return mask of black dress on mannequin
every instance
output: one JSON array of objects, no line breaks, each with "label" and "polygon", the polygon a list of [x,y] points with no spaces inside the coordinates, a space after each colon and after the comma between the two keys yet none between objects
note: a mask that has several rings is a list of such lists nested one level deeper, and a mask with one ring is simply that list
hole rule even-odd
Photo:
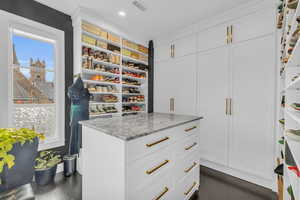
[{"label": "black dress on mannequin", "polygon": [[80,124],[77,122],[84,120],[88,120],[89,118],[89,106],[90,94],[88,90],[89,89],[84,88],[83,80],[79,77],[75,82],[73,85],[68,88],[68,95],[71,100],[71,120],[70,124],[71,128],[71,134],[68,152],[69,156],[70,155],[78,154],[80,150],[82,143],[82,128]]}]

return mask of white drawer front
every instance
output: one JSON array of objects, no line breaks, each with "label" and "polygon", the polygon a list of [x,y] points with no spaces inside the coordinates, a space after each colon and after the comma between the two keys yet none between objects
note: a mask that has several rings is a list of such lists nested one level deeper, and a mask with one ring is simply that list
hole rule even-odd
[{"label": "white drawer front", "polygon": [[[195,170],[193,173],[187,176],[180,182],[176,184],[175,188],[175,192],[173,200],[189,200],[190,198],[197,189],[198,191],[199,183],[199,179]],[[197,168],[199,168],[198,166]]]},{"label": "white drawer front", "polygon": [[131,163],[136,160],[144,157],[152,153],[156,152],[162,148],[163,148],[169,145],[173,142],[174,142],[174,138],[169,131],[160,131],[162,132],[155,133],[148,136],[142,137],[128,142],[127,147],[127,156],[128,158],[126,162]]},{"label": "white drawer front", "polygon": [[136,192],[132,192],[129,197],[130,200],[173,200],[174,192],[174,187],[172,183],[170,175],[166,175],[168,176],[161,177],[160,181],[154,184],[148,185],[145,187],[141,189]]},{"label": "white drawer front", "polygon": [[127,143],[127,158],[128,156],[127,162],[131,162],[144,157],[145,156],[155,152],[162,148],[179,141],[186,137],[190,136],[199,135],[199,120],[184,124],[183,125],[172,128],[167,129],[156,133],[151,134],[151,135],[132,140]]},{"label": "white drawer front", "polygon": [[173,182],[176,183],[183,179],[185,177],[193,173],[194,173],[195,170],[199,170],[199,161],[200,163],[199,155],[196,151],[195,153],[193,153],[187,157],[181,160],[178,160],[175,164],[174,169]]},{"label": "white drawer front", "polygon": [[134,192],[140,188],[147,186],[152,183],[154,184],[160,181],[162,176],[164,176],[170,174],[173,166],[174,166],[174,162],[172,159],[172,149],[168,148],[164,148],[157,152],[150,155],[131,164],[128,164],[128,174],[127,176],[129,193],[130,193]]},{"label": "white drawer front", "polygon": [[182,158],[183,159],[187,157],[191,154],[195,152],[198,152],[199,154],[199,139],[198,135],[193,135],[195,136],[188,137],[183,140],[184,141],[178,142],[175,146],[175,156],[176,162],[180,162]]}]

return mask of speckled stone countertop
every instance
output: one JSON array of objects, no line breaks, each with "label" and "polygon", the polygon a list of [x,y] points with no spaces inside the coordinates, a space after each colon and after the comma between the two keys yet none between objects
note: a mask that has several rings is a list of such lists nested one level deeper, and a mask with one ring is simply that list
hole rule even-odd
[{"label": "speckled stone countertop", "polygon": [[79,122],[84,126],[89,127],[107,134],[121,139],[126,141],[135,139],[144,136],[149,135],[162,130],[170,128],[190,122],[204,118],[202,117],[183,115],[172,114],[160,113],[144,113],[142,114],[132,115],[120,117],[104,118],[98,118]]}]

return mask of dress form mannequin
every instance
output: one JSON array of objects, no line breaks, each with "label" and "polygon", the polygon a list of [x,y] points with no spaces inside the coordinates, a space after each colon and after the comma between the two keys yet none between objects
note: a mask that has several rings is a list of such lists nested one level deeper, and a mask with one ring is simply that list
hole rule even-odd
[{"label": "dress form mannequin", "polygon": [[68,88],[68,95],[71,100],[71,120],[70,124],[71,128],[71,134],[68,152],[69,156],[70,155],[78,154],[80,150],[81,146],[82,130],[81,125],[77,122],[84,120],[88,120],[89,118],[89,106],[90,94],[88,90],[89,89],[84,88],[84,85],[82,80],[80,76],[75,82],[73,85]]}]

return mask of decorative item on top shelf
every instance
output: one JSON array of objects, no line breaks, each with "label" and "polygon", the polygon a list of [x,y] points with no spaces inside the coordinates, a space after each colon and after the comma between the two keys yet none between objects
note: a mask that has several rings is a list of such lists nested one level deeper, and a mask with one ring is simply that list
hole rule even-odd
[{"label": "decorative item on top shelf", "polygon": [[91,100],[92,102],[99,103],[117,103],[118,101],[118,97],[114,95],[110,94],[98,95],[93,95],[92,93]]},{"label": "decorative item on top shelf", "polygon": [[106,85],[92,84],[86,83],[85,86],[89,91],[89,92],[94,93],[117,93],[119,92],[117,88],[114,86],[110,85]]},{"label": "decorative item on top shelf", "polygon": [[125,78],[122,79],[122,84],[130,85],[135,86],[141,86],[141,83],[138,81]]},{"label": "decorative item on top shelf", "polygon": [[283,17],[284,19],[283,12],[283,0],[280,0],[279,3],[278,7],[277,8],[278,12],[277,21],[277,28],[280,29],[282,28],[283,24]]},{"label": "decorative item on top shelf", "polygon": [[139,70],[148,71],[148,66],[143,64],[139,64],[132,62],[123,61],[122,64],[124,66],[130,68]]},{"label": "decorative item on top shelf", "polygon": [[294,103],[290,105],[294,110],[299,111],[300,111],[300,104],[298,103]]},{"label": "decorative item on top shelf", "polygon": [[296,9],[298,5],[299,0],[288,0],[287,5],[288,8],[292,9]]},{"label": "decorative item on top shelf", "polygon": [[101,29],[101,28],[91,24],[84,21],[82,21],[82,28],[83,30],[93,34],[97,36],[104,38],[102,39],[107,39],[108,37],[108,33],[105,31]]},{"label": "decorative item on top shelf", "polygon": [[296,141],[300,141],[300,130],[289,129],[285,131],[285,135],[289,138]]},{"label": "decorative item on top shelf", "polygon": [[122,111],[125,112],[138,112],[143,111],[143,106],[139,105],[123,105],[122,107]]},{"label": "decorative item on top shelf", "polygon": [[142,79],[146,79],[146,74],[144,73],[128,72],[130,71],[123,70],[122,73],[124,75],[136,78]]},{"label": "decorative item on top shelf", "polygon": [[[86,59],[90,59],[86,62],[93,62],[93,60],[105,62],[119,65],[120,63],[120,56],[96,50],[94,50],[91,48],[83,46],[82,49],[82,56],[88,58]],[[90,66],[92,65],[88,63],[87,65]]]},{"label": "decorative item on top shelf", "polygon": [[126,47],[142,53],[144,54],[148,54],[148,48],[143,46],[127,40],[125,39],[123,39],[123,46],[125,46]]},{"label": "decorative item on top shelf", "polygon": [[117,36],[108,32],[97,26],[84,21],[82,21],[82,28],[83,30],[95,35],[96,36],[100,37],[106,40],[108,40],[114,43],[120,43],[120,38]]},{"label": "decorative item on top shelf", "polygon": [[123,87],[122,92],[124,94],[140,94],[141,93],[139,89],[135,88],[127,87]]},{"label": "decorative item on top shelf", "polygon": [[110,114],[117,113],[118,111],[114,105],[95,105],[91,104],[89,108],[90,116],[92,116],[104,114]]},{"label": "decorative item on top shelf", "polygon": [[129,103],[135,103],[144,102],[145,100],[145,99],[144,95],[138,95],[134,96],[123,96],[122,101],[122,102]]}]

